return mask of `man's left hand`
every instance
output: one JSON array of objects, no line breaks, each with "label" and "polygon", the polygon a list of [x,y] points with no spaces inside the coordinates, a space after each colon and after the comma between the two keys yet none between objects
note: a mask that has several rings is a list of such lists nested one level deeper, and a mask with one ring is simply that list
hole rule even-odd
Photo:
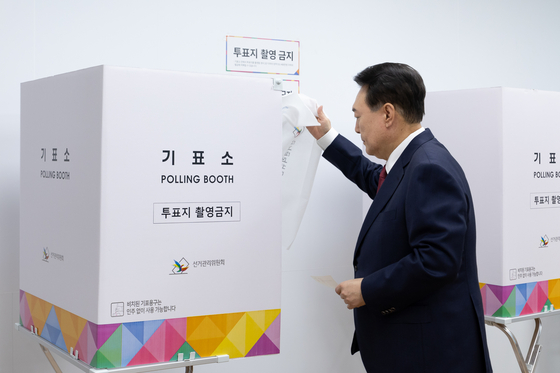
[{"label": "man's left hand", "polygon": [[341,283],[337,286],[335,290],[337,294],[341,297],[347,305],[347,309],[352,309],[360,307],[365,305],[362,295],[361,288],[362,278],[357,278],[359,279],[354,279],[345,281]]},{"label": "man's left hand", "polygon": [[306,127],[311,135],[317,140],[324,136],[331,128],[331,123],[329,118],[324,112],[323,106],[319,106],[317,110],[318,115],[317,120],[321,126],[312,126]]}]

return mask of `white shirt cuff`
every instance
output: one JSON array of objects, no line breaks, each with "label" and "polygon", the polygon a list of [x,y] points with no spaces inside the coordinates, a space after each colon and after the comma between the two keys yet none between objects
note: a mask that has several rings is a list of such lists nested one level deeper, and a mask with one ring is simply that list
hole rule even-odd
[{"label": "white shirt cuff", "polygon": [[324,136],[317,140],[317,143],[322,150],[324,151],[334,140],[338,135],[339,134],[335,129],[331,127],[331,128]]}]

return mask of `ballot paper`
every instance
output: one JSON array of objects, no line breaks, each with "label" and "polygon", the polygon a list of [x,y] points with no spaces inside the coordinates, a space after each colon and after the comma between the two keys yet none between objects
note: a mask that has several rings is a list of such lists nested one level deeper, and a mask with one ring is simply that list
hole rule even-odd
[{"label": "ballot paper", "polygon": [[308,202],[319,160],[322,152],[314,137],[307,131],[306,127],[318,125],[316,117],[318,106],[316,100],[295,93],[282,98],[283,131],[282,136],[282,249],[290,248],[296,236]]},{"label": "ballot paper", "polygon": [[335,289],[338,285],[338,284],[333,278],[331,275],[326,275],[328,276],[311,276],[313,279],[322,284],[328,287]]}]

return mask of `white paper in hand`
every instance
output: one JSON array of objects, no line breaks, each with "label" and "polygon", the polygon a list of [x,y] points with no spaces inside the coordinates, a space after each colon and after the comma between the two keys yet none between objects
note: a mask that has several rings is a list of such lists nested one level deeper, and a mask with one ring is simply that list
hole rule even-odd
[{"label": "white paper in hand", "polygon": [[328,287],[335,289],[338,285],[338,284],[333,278],[331,275],[326,275],[328,276],[311,276],[313,279],[322,284]]}]

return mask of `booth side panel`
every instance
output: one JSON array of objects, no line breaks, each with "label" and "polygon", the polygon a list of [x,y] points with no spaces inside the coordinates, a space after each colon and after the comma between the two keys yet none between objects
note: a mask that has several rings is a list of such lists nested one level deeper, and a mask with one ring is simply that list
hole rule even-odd
[{"label": "booth side panel", "polygon": [[488,310],[487,314],[495,316],[510,317],[547,311],[557,308],[560,289],[557,285],[560,274],[560,232],[558,225],[560,218],[560,168],[556,162],[557,140],[560,134],[560,121],[555,110],[560,104],[560,93],[518,89],[504,88],[504,227],[504,259],[503,263],[504,277],[501,286],[494,286],[489,294],[494,294],[500,308]]},{"label": "booth side panel", "polygon": [[[20,261],[20,289],[95,322],[98,290],[99,258],[100,153],[101,121],[102,68],[93,68],[77,72],[43,79],[22,84],[21,150]],[[32,307],[28,310],[22,310],[22,320],[26,326],[32,318],[33,325],[42,327],[53,318],[54,314],[45,314],[46,310]]]}]

